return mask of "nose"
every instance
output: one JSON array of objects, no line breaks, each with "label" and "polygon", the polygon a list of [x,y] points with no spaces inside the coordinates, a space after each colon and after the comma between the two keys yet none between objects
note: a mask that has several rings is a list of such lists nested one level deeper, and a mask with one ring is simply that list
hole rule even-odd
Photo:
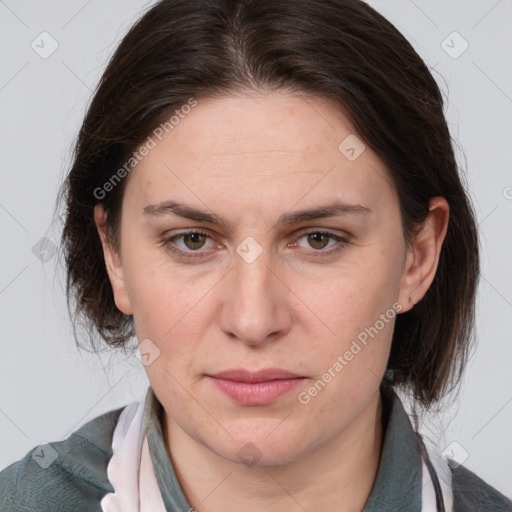
[{"label": "nose", "polygon": [[279,277],[278,269],[272,267],[272,259],[264,250],[261,255],[253,261],[245,259],[237,254],[233,254],[233,268],[224,284],[225,290],[220,317],[220,327],[229,336],[240,340],[249,345],[256,346],[278,338],[290,330],[292,319],[292,315],[289,307],[290,291],[286,285],[283,278]]}]

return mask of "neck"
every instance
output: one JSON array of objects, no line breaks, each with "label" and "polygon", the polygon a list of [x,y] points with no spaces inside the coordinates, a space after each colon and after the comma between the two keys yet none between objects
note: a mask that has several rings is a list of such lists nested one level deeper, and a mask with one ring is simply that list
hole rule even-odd
[{"label": "neck", "polygon": [[379,390],[355,421],[329,442],[313,450],[303,457],[285,465],[262,467],[258,466],[250,467],[220,457],[188,436],[175,422],[164,414],[164,433],[167,449],[176,474],[184,493],[192,507],[198,512],[266,511],[297,510],[335,510],[343,512],[361,512],[372,490],[379,466],[383,435],[382,422],[382,404]]}]

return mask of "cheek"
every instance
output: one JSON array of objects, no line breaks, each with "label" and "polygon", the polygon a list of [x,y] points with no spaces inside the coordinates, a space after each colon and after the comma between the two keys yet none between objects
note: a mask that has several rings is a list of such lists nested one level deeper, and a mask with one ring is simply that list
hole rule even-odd
[{"label": "cheek", "polygon": [[127,290],[134,313],[134,317],[140,327],[153,326],[154,335],[162,335],[172,327],[191,305],[188,304],[194,301],[194,288],[186,285],[185,280],[180,273],[173,270],[163,248],[153,241],[146,240],[145,235],[126,230],[126,235],[123,242],[123,259]]},{"label": "cheek", "polygon": [[297,292],[320,318],[331,333],[337,338],[347,340],[357,335],[361,331],[373,324],[396,302],[400,287],[400,276],[398,258],[382,255],[382,251],[375,249],[375,255],[369,254],[365,257],[355,258],[348,264],[328,274],[324,274],[321,278],[315,281],[310,279],[303,282],[304,287]]},{"label": "cheek", "polygon": [[163,256],[164,249],[149,248],[137,243],[130,244],[127,236],[125,256],[128,294],[132,305],[136,334],[140,342],[148,338],[155,344],[160,352],[157,364],[146,367],[148,374],[155,373],[157,368],[166,368],[175,376],[188,374],[197,356],[198,344],[204,336],[205,331],[212,322],[211,294],[207,293],[214,289],[220,277],[213,272],[197,279],[176,268],[172,263]]},{"label": "cheek", "polygon": [[309,349],[309,366],[316,373],[299,397],[300,404],[304,404],[315,418],[318,424],[331,424],[337,421],[345,421],[362,410],[378,389],[387,366],[396,314],[393,297],[384,286],[371,276],[365,285],[354,274],[351,279],[339,282],[337,287],[333,285],[326,297],[322,320],[331,330],[328,336],[312,336]]},{"label": "cheek", "polygon": [[[385,252],[379,247],[367,251],[367,258],[355,258],[350,264],[327,277],[313,288],[310,280],[309,289],[305,288],[299,293],[308,294],[305,302],[312,305],[311,309],[317,314],[323,325],[323,335],[310,336],[312,361],[317,372],[317,379],[330,382],[325,386],[331,390],[320,393],[344,407],[349,403],[354,404],[363,396],[372,392],[379,384],[387,365],[396,315],[400,309],[397,305],[400,277],[399,250],[390,248]],[[323,389],[323,384],[319,383],[318,388]]]}]

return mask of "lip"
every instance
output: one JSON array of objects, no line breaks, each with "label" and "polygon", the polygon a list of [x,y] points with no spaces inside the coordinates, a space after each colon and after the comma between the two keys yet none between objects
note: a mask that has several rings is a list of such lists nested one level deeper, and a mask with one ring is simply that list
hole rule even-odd
[{"label": "lip", "polygon": [[208,376],[214,385],[239,404],[246,405],[266,405],[275,401],[283,395],[289,392],[302,382],[306,378],[281,369],[271,368],[254,372],[238,369],[224,371]]},{"label": "lip", "polygon": [[216,378],[233,381],[255,383],[276,380],[303,378],[302,376],[293,373],[279,368],[267,368],[252,372],[242,369],[231,369],[216,373],[208,376]]}]

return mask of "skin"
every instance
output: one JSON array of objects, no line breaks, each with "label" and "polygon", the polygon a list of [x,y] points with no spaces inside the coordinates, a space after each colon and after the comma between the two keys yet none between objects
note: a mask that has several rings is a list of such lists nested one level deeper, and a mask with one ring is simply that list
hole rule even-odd
[{"label": "skin", "polygon": [[[337,146],[355,131],[346,117],[326,101],[284,91],[230,95],[201,99],[188,115],[151,150],[129,175],[122,206],[120,252],[115,252],[106,235],[104,210],[97,204],[95,214],[117,307],[134,318],[138,341],[149,339],[161,352],[146,368],[152,388],[165,409],[164,427],[167,450],[187,499],[197,511],[362,510],[374,484],[382,446],[381,404],[379,386],[387,365],[395,318],[389,321],[307,405],[298,402],[298,393],[311,387],[364,330],[372,325],[397,302],[404,313],[425,295],[434,277],[448,221],[449,207],[444,198],[432,198],[427,219],[408,249],[402,231],[398,199],[388,170],[368,146],[355,161],[349,161]],[[215,387],[206,375],[233,368],[255,369],[279,367],[306,377],[299,387],[264,406],[239,405]],[[325,205],[337,200],[371,209],[371,213],[351,213],[286,225],[276,224],[282,214]],[[148,215],[143,208],[172,200],[222,216],[231,225],[227,227],[172,215]],[[263,252],[249,264],[235,249],[250,235]],[[245,465],[236,453],[252,442],[260,457],[254,466]],[[162,239],[186,230],[205,229],[208,237],[179,237],[165,246]],[[348,238],[344,246],[332,238],[303,234],[309,228]],[[168,247],[204,254],[203,258],[179,258]]]}]

